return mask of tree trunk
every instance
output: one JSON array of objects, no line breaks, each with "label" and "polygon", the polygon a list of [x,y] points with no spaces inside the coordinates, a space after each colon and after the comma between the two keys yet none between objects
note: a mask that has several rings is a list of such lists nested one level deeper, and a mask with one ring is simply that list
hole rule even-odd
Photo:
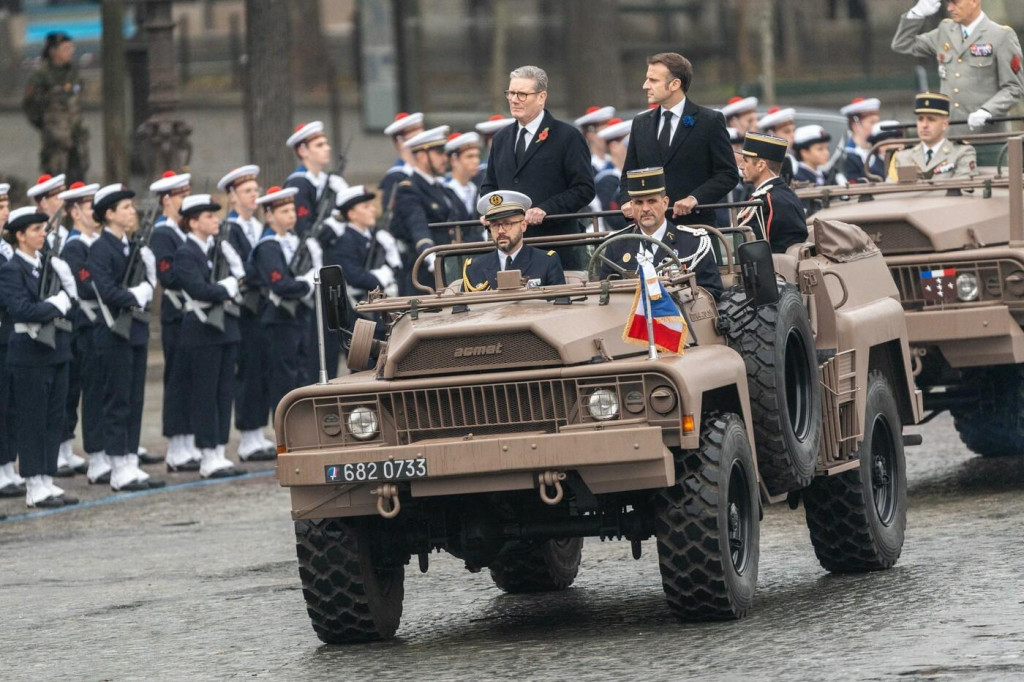
[{"label": "tree trunk", "polygon": [[293,80],[305,91],[315,90],[324,91],[328,76],[327,62],[328,58],[327,48],[321,27],[320,0],[290,0],[286,3],[291,11],[291,25],[293,66],[292,70]]},{"label": "tree trunk", "polygon": [[128,181],[129,161],[127,138],[125,75],[126,74],[123,31],[124,0],[107,0],[102,5],[102,70],[104,153],[104,180],[106,184]]},{"label": "tree trunk", "polygon": [[623,101],[623,76],[618,14],[618,2],[614,0],[565,0],[564,22],[568,69],[564,70],[566,81],[564,85],[569,94],[567,109],[574,115],[580,115],[588,106],[605,106]]},{"label": "tree trunk", "polygon": [[[290,68],[290,26],[288,4],[275,0],[246,0],[246,48],[247,56],[244,82],[249,160],[261,167],[261,184],[265,187],[282,184],[296,163],[294,154],[283,144],[293,129],[293,95]],[[232,162],[240,165],[244,161],[240,158]]]}]

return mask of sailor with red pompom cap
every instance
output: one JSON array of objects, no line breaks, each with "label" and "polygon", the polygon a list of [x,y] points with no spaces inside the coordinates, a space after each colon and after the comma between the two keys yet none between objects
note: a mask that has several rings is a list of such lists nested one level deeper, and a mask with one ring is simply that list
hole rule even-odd
[{"label": "sailor with red pompom cap", "polygon": [[757,97],[744,97],[735,96],[730,99],[727,105],[720,110],[725,118],[728,127],[736,129],[740,135],[744,135],[748,132],[759,132],[759,126],[757,110],[759,102]]},{"label": "sailor with red pompom cap", "polygon": [[295,200],[298,221],[295,228],[295,234],[301,238],[308,237],[315,223],[321,200],[327,192],[331,195],[329,208],[333,209],[333,196],[349,186],[341,176],[328,170],[331,162],[331,147],[324,131],[324,125],[320,120],[299,124],[286,141],[286,145],[293,150],[300,163],[288,177],[284,186],[298,189]]},{"label": "sailor with red pompom cap", "polygon": [[395,188],[398,182],[405,180],[412,176],[414,166],[412,153],[404,145],[405,141],[424,131],[424,116],[422,112],[399,112],[395,116],[393,121],[384,130],[384,134],[390,137],[399,156],[395,162],[387,171],[382,179],[377,185],[383,208],[390,212],[393,207]]},{"label": "sailor with red pompom cap", "polygon": [[840,109],[840,113],[847,118],[849,134],[845,147],[846,158],[842,168],[844,174],[849,182],[866,182],[868,171],[877,176],[884,176],[885,172],[884,162],[875,156],[870,156],[871,144],[870,140],[875,126],[879,121],[881,104],[879,99],[856,97],[847,105]]}]

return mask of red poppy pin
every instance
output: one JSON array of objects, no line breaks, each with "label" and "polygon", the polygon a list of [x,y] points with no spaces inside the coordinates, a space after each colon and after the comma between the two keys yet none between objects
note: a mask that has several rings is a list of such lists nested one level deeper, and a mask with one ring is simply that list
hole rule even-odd
[{"label": "red poppy pin", "polygon": [[171,263],[166,259],[160,259],[158,266],[160,273],[166,273],[171,270]]},{"label": "red poppy pin", "polygon": [[1012,70],[1016,75],[1020,72],[1022,65],[1021,57],[1019,55],[1015,55],[1012,60],[1010,65]]},{"label": "red poppy pin", "polygon": [[83,282],[91,278],[91,274],[86,268],[82,268],[77,272],[78,280]]},{"label": "red poppy pin", "polygon": [[282,274],[277,270],[273,270],[270,274],[270,279],[272,283],[278,283],[282,278]]},{"label": "red poppy pin", "polygon": [[549,128],[544,128],[537,137],[537,142],[538,144],[544,141],[548,138],[549,132]]},{"label": "red poppy pin", "polygon": [[297,210],[297,217],[302,218],[308,216],[310,212],[307,206],[299,206]]}]

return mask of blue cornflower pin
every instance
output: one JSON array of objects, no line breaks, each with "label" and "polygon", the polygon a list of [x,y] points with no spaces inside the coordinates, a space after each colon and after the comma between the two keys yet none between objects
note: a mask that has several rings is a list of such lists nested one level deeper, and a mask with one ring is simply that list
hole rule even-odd
[{"label": "blue cornflower pin", "polygon": [[682,125],[686,128],[690,128],[694,127],[695,123],[695,119],[690,115],[686,115],[681,119]]}]

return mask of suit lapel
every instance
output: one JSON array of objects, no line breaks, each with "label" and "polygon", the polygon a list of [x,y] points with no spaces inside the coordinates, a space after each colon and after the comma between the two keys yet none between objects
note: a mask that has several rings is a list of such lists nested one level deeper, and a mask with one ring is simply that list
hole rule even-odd
[{"label": "suit lapel", "polygon": [[983,20],[974,31],[965,39],[961,38],[962,34],[962,28],[959,24],[953,23],[954,37],[962,40],[959,44],[958,56],[962,56],[972,44],[977,44],[981,43],[988,27],[988,20]]},{"label": "suit lapel", "polygon": [[672,140],[665,163],[669,162],[692,131],[694,127],[685,127],[683,122],[685,117],[689,116],[693,117],[696,124],[696,116],[698,112],[697,105],[687,97],[683,111],[683,115],[678,122],[677,128]]},{"label": "suit lapel", "polygon": [[551,115],[545,108],[540,125],[537,130],[536,134],[532,136],[529,144],[526,149],[524,157],[522,161],[517,168],[517,172],[523,168],[527,164],[542,145],[546,144],[546,140],[540,140],[540,136],[550,127]]}]

